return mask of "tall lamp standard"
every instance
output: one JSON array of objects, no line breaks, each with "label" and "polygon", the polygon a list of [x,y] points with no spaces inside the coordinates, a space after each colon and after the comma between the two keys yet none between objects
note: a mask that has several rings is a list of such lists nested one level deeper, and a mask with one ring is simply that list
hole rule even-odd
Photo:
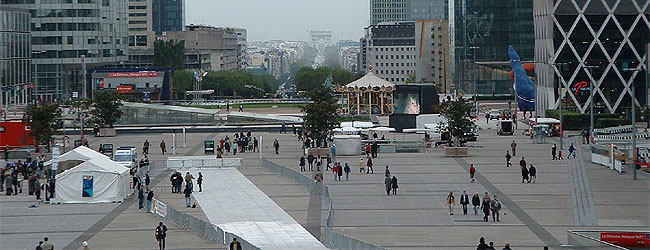
[{"label": "tall lamp standard", "polygon": [[[564,96],[564,92],[561,88],[562,87],[561,78],[561,73],[558,79],[558,88],[560,88],[560,101],[559,107],[560,127],[560,150],[563,150],[563,114],[562,109],[563,111]],[[561,70],[564,65],[568,65],[570,63],[553,63],[557,68],[557,66],[561,67],[557,70],[561,72]]]},{"label": "tall lamp standard", "polygon": [[[633,145],[632,152],[633,156],[632,161],[633,159],[633,179],[636,180],[637,178],[637,173],[636,162],[637,158],[636,145],[636,129],[637,131],[636,122],[636,113],[635,109],[636,109],[635,101],[636,97],[635,92],[635,86],[634,88],[635,83],[633,80],[630,84],[631,92],[631,101],[632,131],[633,137],[632,135]],[[623,69],[623,71],[628,72],[637,72],[641,71],[641,68],[625,68],[627,69]]]},{"label": "tall lamp standard", "polygon": [[[38,100],[40,99],[38,96],[38,63],[34,63],[34,88],[33,97],[32,97],[35,103],[35,106],[38,106]],[[46,51],[32,51],[32,58],[33,60],[35,56],[38,58],[42,58],[41,55],[46,53]]]},{"label": "tall lamp standard", "polygon": [[[594,87],[594,83],[591,81],[589,81],[590,83],[589,87],[590,93],[590,135],[595,138],[594,131],[594,95],[593,91]],[[593,69],[596,68],[600,68],[600,66],[594,65],[583,65],[583,67],[589,70],[591,77],[593,77],[595,82],[595,80],[596,79],[593,75]],[[587,138],[588,141],[592,138]]]}]

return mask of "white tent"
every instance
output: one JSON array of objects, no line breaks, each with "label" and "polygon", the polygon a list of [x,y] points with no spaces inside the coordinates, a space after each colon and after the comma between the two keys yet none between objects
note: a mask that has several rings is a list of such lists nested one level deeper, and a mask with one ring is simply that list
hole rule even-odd
[{"label": "white tent", "polygon": [[71,203],[90,203],[113,202],[121,202],[130,194],[129,187],[129,169],[111,160],[107,157],[94,157],[62,173],[56,175],[56,193],[54,202]]},{"label": "white tent", "polygon": [[[110,159],[109,157],[96,151],[84,146],[80,146],[63,154],[59,158],[59,162],[72,161],[70,160],[81,161],[87,161],[94,158],[101,158]],[[52,161],[50,160],[44,163],[46,165],[51,165]]]},{"label": "white tent", "polygon": [[374,126],[375,125],[371,122],[351,121],[353,122],[341,122],[340,125],[341,128],[347,127],[362,128],[370,128]]}]

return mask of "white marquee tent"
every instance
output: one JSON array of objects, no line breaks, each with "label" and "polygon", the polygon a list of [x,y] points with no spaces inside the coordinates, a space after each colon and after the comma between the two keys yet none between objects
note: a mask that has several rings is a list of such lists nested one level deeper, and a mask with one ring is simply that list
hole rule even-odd
[{"label": "white marquee tent", "polygon": [[[121,202],[130,194],[129,187],[129,169],[105,157],[96,156],[62,173],[56,175],[56,194],[53,202],[72,203],[90,203],[113,202]],[[77,158],[69,160],[79,160]]]},{"label": "white marquee tent", "polygon": [[[109,157],[96,151],[84,146],[80,146],[63,154],[59,158],[59,162],[72,161],[70,160],[79,161],[87,161],[91,159],[99,157],[100,158],[110,159]],[[51,165],[52,161],[50,160],[44,163],[46,165]]]}]

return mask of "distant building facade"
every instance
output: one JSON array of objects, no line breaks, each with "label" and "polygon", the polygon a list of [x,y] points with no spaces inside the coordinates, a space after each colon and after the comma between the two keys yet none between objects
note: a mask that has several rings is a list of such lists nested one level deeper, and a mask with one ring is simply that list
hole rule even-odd
[{"label": "distant building facade", "polygon": [[410,20],[448,20],[448,0],[410,0]]},{"label": "distant building facade", "polygon": [[415,23],[415,33],[417,66],[415,68],[415,81],[418,83],[429,83],[435,85],[439,93],[445,93],[449,92],[451,78],[449,54],[449,32],[447,20],[417,20]]},{"label": "distant building facade", "polygon": [[331,38],[332,36],[332,32],[328,30],[311,30],[313,31],[309,31],[310,37],[310,42],[311,40],[310,46],[319,50],[320,51],[324,51],[325,48],[331,46],[332,44]]},{"label": "distant building facade", "polygon": [[375,25],[384,22],[393,22],[412,21],[411,17],[410,0],[370,0],[370,25]]},{"label": "distant building facade", "polygon": [[222,70],[230,71],[238,69],[238,52],[237,35],[232,28],[224,28],[201,25],[188,25],[184,31],[169,31],[162,35],[162,40],[170,40],[185,41],[185,49],[201,51],[201,54],[205,53],[209,54],[210,65],[209,70],[219,71]]},{"label": "distant building facade", "polygon": [[[184,27],[185,23],[185,0],[153,0],[153,13],[153,30],[155,31],[155,35],[159,36],[163,34],[163,32],[170,31],[182,31]],[[133,0],[136,1],[141,1],[139,0]]]},{"label": "distant building facade", "polygon": [[24,9],[11,8],[0,6],[0,96],[1,94],[0,103],[3,108],[12,105],[24,105],[31,100],[31,91],[33,87],[31,71],[31,45],[30,22],[30,15],[28,11]]},{"label": "distant building facade", "polygon": [[135,1],[129,1],[128,6],[129,22],[128,26],[129,44],[129,49],[148,49],[153,48],[153,44],[155,37],[155,33],[153,27],[153,0],[139,0]]},{"label": "distant building facade", "polygon": [[406,83],[410,74],[415,74],[415,69],[417,65],[417,61],[415,47],[415,22],[387,22],[369,26],[368,38],[367,55],[366,61],[367,65],[367,71],[371,71],[377,76],[385,80],[395,84],[401,84]]}]

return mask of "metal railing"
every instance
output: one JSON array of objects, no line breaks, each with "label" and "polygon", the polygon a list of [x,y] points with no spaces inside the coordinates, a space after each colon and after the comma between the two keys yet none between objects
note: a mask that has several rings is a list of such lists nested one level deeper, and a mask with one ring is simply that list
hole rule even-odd
[{"label": "metal railing", "polygon": [[234,238],[237,238],[243,249],[250,250],[258,250],[260,249],[239,236],[224,230],[218,226],[205,221],[183,212],[176,209],[155,199],[154,200],[153,214],[162,217],[179,227],[197,234],[201,237],[216,244],[221,247],[227,248]]},{"label": "metal railing", "polygon": [[181,157],[169,157],[167,160],[167,168],[174,169],[178,169],[194,167],[196,168],[217,167],[238,167],[242,166],[241,162],[242,158],[216,158],[216,156],[183,156]]},{"label": "metal railing", "polygon": [[330,248],[335,249],[366,249],[370,250],[374,249],[379,250],[386,250],[388,249],[364,241],[335,232],[332,228],[334,225],[334,210],[332,204],[332,198],[327,186],[319,182],[315,182],[310,178],[297,171],[268,160],[263,158],[262,163],[262,167],[270,171],[288,179],[306,188],[311,192],[319,195],[327,201],[328,213],[325,224],[325,229],[324,233],[321,237],[321,241]]}]

